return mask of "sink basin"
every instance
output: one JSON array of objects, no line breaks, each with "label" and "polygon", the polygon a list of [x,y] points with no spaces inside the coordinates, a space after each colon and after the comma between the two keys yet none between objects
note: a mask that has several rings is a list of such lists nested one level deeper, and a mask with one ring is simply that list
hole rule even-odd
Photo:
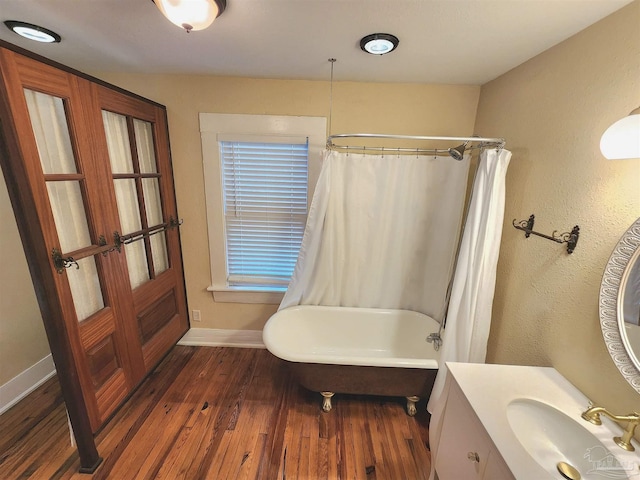
[{"label": "sink basin", "polygon": [[572,466],[578,471],[582,479],[596,479],[600,480],[604,478],[629,479],[625,469],[607,447],[596,437],[579,423],[580,419],[573,419],[559,410],[545,403],[530,399],[517,399],[510,402],[507,407],[507,418],[513,432],[529,455],[544,469],[551,474],[551,478],[572,478],[561,475],[558,470],[558,463],[563,462]]}]

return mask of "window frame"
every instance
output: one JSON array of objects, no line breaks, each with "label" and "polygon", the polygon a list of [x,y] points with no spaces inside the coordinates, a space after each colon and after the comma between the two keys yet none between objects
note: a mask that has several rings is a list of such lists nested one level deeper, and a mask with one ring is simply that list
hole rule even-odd
[{"label": "window frame", "polygon": [[307,208],[309,208],[320,171],[322,153],[326,143],[326,117],[201,113],[199,115],[203,160],[211,282],[207,290],[212,292],[215,302],[279,304],[285,292],[274,289],[254,289],[244,286],[239,287],[229,286],[227,282],[226,238],[224,229],[225,223],[224,219],[221,165],[219,139],[224,140],[231,137],[264,139],[268,137],[272,142],[281,141],[285,142],[293,137],[308,137],[308,187]]}]

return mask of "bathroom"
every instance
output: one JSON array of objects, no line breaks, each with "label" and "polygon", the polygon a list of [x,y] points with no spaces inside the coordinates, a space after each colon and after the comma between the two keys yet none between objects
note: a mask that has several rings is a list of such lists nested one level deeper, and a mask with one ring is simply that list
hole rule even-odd
[{"label": "bathroom", "polygon": [[[639,166],[637,161],[605,161],[598,148],[600,136],[610,124],[640,105],[638,74],[640,1],[636,1],[483,85],[402,84],[334,81],[332,96],[332,132],[381,132],[411,135],[476,133],[505,138],[513,156],[507,175],[505,215],[487,357],[487,363],[553,366],[589,398],[615,412],[637,411],[638,395],[617,371],[603,343],[598,316],[598,296],[603,270],[617,240],[639,215]],[[182,75],[101,72],[99,64],[89,74],[167,106],[177,201],[180,215],[183,258],[189,311],[199,310],[201,321],[191,323],[192,328],[240,331],[251,337],[277,309],[277,304],[242,304],[212,301],[210,265],[200,253],[209,251],[198,112],[328,116],[329,68],[321,58],[328,80],[318,81]],[[25,292],[9,301],[3,294],[0,317],[2,385],[49,355],[46,338],[24,258],[6,263],[0,277],[2,292]],[[535,212],[536,228],[544,232],[563,231],[579,224],[581,235],[575,252],[569,256],[561,246],[534,237],[527,239],[510,225],[513,219],[525,219]],[[5,226],[0,234],[5,251],[23,251],[5,188],[0,206]],[[334,66],[339,73],[340,58]]]}]

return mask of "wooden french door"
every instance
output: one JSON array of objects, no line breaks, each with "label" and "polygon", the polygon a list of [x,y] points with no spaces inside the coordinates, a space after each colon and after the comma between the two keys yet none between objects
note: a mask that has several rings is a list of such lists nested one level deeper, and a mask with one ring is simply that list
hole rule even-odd
[{"label": "wooden french door", "polygon": [[96,432],[125,398],[188,329],[177,215],[169,150],[165,110],[162,106],[0,47],[4,149],[3,167],[11,192],[18,219],[34,282],[59,376],[69,374],[68,384],[80,392],[81,398],[71,399],[86,414],[91,432]]},{"label": "wooden french door", "polygon": [[115,203],[112,194],[109,200],[111,211],[118,211],[117,234],[121,235],[125,255],[119,259],[128,278],[123,285],[133,310],[128,314],[135,319],[145,373],[154,366],[185,331],[188,324],[179,238],[177,234],[179,223],[176,210],[165,113],[156,106],[131,97],[126,97],[108,88],[94,85],[100,109],[103,132],[106,148],[99,149],[108,153],[110,187],[115,196]]}]

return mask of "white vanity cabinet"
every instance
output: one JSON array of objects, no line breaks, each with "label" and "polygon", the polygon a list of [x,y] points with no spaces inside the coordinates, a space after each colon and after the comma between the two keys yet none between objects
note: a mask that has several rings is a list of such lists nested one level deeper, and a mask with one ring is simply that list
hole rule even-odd
[{"label": "white vanity cabinet", "polygon": [[[568,463],[581,472],[582,478],[596,478],[595,467],[605,463],[607,468],[626,469],[627,477],[636,479],[637,469],[640,464],[640,453],[624,451],[613,441],[613,437],[620,434],[620,428],[604,418],[600,427],[581,419],[581,414],[589,403],[588,399],[554,368],[546,367],[447,362],[447,377],[443,393],[446,397],[444,408],[436,408],[431,419],[432,462],[437,480],[554,480],[562,478],[557,467],[559,463]],[[591,450],[607,453],[591,461]]]},{"label": "white vanity cabinet", "polygon": [[443,421],[435,467],[439,480],[514,480],[514,477],[493,444],[493,443],[454,379],[450,379],[449,393]]}]

